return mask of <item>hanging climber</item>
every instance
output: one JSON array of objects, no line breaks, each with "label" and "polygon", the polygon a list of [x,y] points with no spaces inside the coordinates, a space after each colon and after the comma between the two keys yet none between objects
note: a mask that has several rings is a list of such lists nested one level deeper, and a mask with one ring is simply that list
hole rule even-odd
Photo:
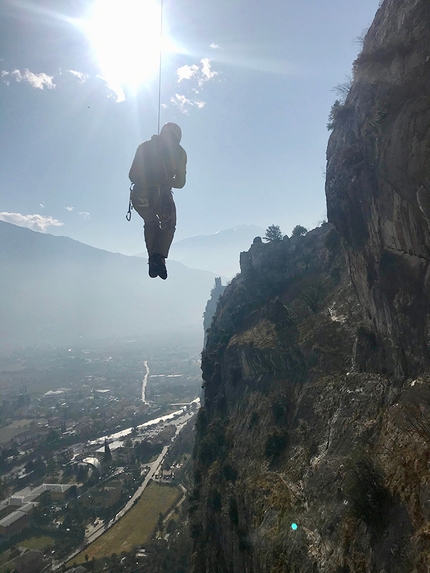
[{"label": "hanging climber", "polygon": [[176,207],[173,199],[172,188],[183,188],[186,181],[186,172],[187,154],[180,144],[182,134],[181,129],[177,124],[168,122],[163,126],[159,135],[153,135],[151,139],[139,145],[129,173],[129,177],[132,183],[131,204],[144,221],[144,236],[148,254],[149,274],[151,278],[159,277],[164,280],[168,277],[165,262],[174,236],[176,225]]}]

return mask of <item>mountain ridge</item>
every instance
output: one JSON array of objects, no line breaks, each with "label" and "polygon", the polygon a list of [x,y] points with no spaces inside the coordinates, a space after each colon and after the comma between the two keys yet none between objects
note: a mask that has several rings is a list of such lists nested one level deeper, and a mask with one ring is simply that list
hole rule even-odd
[{"label": "mountain ridge", "polygon": [[239,272],[239,253],[245,250],[247,250],[256,236],[264,236],[265,230],[259,226],[253,225],[240,225],[233,228],[223,230],[213,234],[192,236],[173,243],[171,248],[170,257],[192,268],[200,268],[214,272],[221,276],[231,278]]},{"label": "mountain ridge", "polygon": [[3,346],[29,345],[41,342],[66,342],[70,340],[101,338],[108,336],[132,336],[167,331],[180,333],[184,328],[202,332],[201,318],[216,276],[208,271],[190,269],[175,261],[169,261],[169,279],[165,281],[148,278],[146,264],[139,258],[94,248],[69,238],[40,233],[0,221],[0,262],[2,269],[0,276],[0,340]]}]

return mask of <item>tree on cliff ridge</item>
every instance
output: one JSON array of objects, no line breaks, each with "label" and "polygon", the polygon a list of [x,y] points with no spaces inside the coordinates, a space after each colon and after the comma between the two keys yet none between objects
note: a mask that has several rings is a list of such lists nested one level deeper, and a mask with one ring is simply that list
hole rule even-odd
[{"label": "tree on cliff ridge", "polygon": [[280,226],[276,225],[272,224],[274,225],[271,225],[267,228],[265,233],[264,240],[268,242],[276,241],[280,241],[284,238],[281,231]]},{"label": "tree on cliff ridge", "polygon": [[300,225],[296,225],[293,230],[292,232],[292,236],[294,237],[299,236],[303,236],[307,234],[308,230],[304,226]]}]

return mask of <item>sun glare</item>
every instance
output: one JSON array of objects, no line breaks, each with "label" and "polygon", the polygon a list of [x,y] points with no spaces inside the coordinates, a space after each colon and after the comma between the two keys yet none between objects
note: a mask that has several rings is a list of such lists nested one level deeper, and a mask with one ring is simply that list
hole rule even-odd
[{"label": "sun glare", "polygon": [[154,0],[94,0],[89,14],[83,25],[95,52],[101,74],[106,81],[114,85],[136,88],[154,75],[158,71],[161,43],[161,18],[160,5]]}]

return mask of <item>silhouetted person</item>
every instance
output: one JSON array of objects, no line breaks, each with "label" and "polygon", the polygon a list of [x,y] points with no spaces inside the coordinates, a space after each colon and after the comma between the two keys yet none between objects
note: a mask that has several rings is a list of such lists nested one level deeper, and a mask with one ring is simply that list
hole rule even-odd
[{"label": "silhouetted person", "polygon": [[173,199],[172,188],[183,188],[186,182],[186,170],[187,156],[185,151],[180,144],[182,134],[181,129],[176,123],[166,123],[161,130],[160,135],[153,135],[151,139],[139,145],[128,176],[134,185],[131,194],[131,202],[134,208],[144,221],[144,236],[149,259],[149,277],[154,278],[159,277],[164,280],[168,277],[165,262],[174,236],[176,225],[176,207]]}]

